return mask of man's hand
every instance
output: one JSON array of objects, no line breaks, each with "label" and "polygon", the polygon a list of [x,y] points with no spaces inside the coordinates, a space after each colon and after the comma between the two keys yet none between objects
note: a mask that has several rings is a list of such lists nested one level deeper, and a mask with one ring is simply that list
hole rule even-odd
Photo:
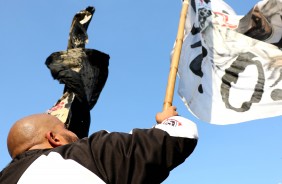
[{"label": "man's hand", "polygon": [[177,116],[178,114],[177,110],[176,112],[176,107],[174,106],[170,106],[170,107],[162,112],[157,113],[156,116],[156,122],[159,124],[166,119],[172,116]]}]

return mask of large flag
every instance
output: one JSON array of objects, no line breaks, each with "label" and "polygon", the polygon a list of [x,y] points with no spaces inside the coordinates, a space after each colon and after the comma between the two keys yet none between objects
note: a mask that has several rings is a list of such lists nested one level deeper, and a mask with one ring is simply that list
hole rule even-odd
[{"label": "large flag", "polygon": [[223,0],[191,0],[187,16],[185,28],[185,35],[181,53],[178,73],[180,78],[178,92],[190,111],[198,118],[203,121],[221,125],[238,123],[258,119],[282,115],[282,52],[280,49],[282,46],[282,23],[281,19],[282,11],[282,0],[267,0],[261,1],[245,16],[238,16]]}]

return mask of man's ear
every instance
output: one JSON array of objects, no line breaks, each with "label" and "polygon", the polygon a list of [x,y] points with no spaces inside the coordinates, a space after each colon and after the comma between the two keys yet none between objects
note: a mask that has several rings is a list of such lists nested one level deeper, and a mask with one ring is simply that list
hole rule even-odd
[{"label": "man's ear", "polygon": [[53,148],[63,145],[60,138],[55,134],[51,131],[50,131],[46,133],[46,138],[47,138],[49,143]]}]

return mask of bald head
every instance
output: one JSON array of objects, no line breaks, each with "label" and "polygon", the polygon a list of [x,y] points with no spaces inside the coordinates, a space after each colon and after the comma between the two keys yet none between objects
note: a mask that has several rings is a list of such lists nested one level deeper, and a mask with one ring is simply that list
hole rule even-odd
[{"label": "bald head", "polygon": [[73,142],[77,140],[77,136],[73,133],[64,128],[64,124],[60,120],[53,116],[46,114],[35,114],[23,118],[17,121],[12,127],[8,135],[7,142],[8,150],[12,158],[13,158],[19,154],[32,149],[42,149],[51,148],[66,144]]}]

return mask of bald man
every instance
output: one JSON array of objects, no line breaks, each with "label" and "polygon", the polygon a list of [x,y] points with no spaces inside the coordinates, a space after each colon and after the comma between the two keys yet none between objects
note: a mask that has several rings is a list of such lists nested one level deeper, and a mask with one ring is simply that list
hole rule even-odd
[{"label": "bald man", "polygon": [[184,162],[187,157],[192,153],[196,146],[198,137],[196,124],[182,117],[177,116],[176,107],[170,107],[169,109],[156,115],[156,120],[158,124],[153,128],[147,129],[134,129],[130,134],[104,131],[100,131],[93,134],[90,137],[79,140],[75,134],[65,128],[63,123],[55,117],[47,114],[36,114],[21,119],[12,126],[7,139],[8,151],[13,159],[9,165],[0,173],[0,184],[10,184],[57,183],[106,184],[123,184],[127,183],[138,184],[153,184],[161,183],[169,174],[172,169]]},{"label": "bald man", "polygon": [[55,117],[47,114],[35,114],[21,119],[14,124],[9,132],[7,140],[8,150],[12,158],[23,152],[28,150],[52,148],[74,142],[78,140],[77,136],[72,132],[66,129],[61,121]]}]

